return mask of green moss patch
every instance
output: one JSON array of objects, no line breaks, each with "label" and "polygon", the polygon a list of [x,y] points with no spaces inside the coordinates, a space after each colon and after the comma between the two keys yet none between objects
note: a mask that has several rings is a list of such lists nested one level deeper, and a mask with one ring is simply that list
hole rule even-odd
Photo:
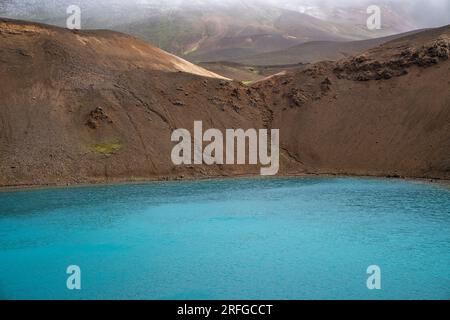
[{"label": "green moss patch", "polygon": [[122,148],[122,144],[117,142],[113,143],[109,143],[95,144],[90,145],[90,148],[92,151],[100,154],[109,155],[114,153]]}]

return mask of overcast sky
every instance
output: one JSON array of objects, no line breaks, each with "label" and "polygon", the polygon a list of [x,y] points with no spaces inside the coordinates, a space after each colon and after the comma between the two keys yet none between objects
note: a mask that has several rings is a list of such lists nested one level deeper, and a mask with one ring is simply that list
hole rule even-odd
[{"label": "overcast sky", "polygon": [[[414,18],[423,27],[441,26],[443,25],[450,24],[450,0],[286,0],[287,2],[296,3],[307,3],[321,7],[334,6],[359,6],[372,4],[376,5],[385,3],[399,7]],[[275,2],[278,0],[253,0],[256,1],[271,1]]]},{"label": "overcast sky", "polygon": [[139,4],[143,5],[148,4],[165,7],[176,7],[186,5],[199,5],[204,6],[213,4],[226,5],[241,4],[246,2],[261,3],[265,2],[274,5],[283,7],[290,6],[294,7],[307,6],[315,6],[324,9],[342,6],[365,7],[369,5],[379,5],[388,4],[399,8],[409,16],[413,18],[420,27],[427,27],[440,26],[450,24],[450,0],[0,0],[0,4],[9,3],[9,10],[16,5],[22,7],[26,6],[31,7],[44,5],[49,6],[70,2],[71,4],[84,3],[92,4],[102,6],[109,1],[118,4],[122,3],[130,6],[130,4]]}]

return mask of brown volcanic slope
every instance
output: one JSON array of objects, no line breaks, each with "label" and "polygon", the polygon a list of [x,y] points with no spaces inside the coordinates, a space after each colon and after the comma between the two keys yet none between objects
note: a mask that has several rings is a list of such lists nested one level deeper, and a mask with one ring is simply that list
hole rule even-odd
[{"label": "brown volcanic slope", "polygon": [[275,127],[289,128],[289,133],[282,136],[283,146],[311,172],[401,176],[450,178],[450,25],[394,40],[357,56],[334,63],[326,62],[316,64],[304,71],[271,78],[267,81],[258,83],[256,89],[266,93],[265,101],[272,103],[273,119],[271,125]]},{"label": "brown volcanic slope", "polygon": [[192,129],[194,120],[202,120],[205,128],[281,128],[282,153],[280,173],[337,173],[450,178],[450,101],[449,28],[436,29],[394,41],[354,58],[334,63],[319,63],[305,70],[273,77],[249,88],[239,83],[224,80],[205,70],[123,34],[106,31],[88,31],[76,32],[42,25],[0,19],[0,185],[32,185],[216,176],[258,173],[259,166],[206,166],[174,167],[170,159],[171,148],[170,135],[175,128]]},{"label": "brown volcanic slope", "polygon": [[[204,120],[204,125],[218,128],[232,128],[239,124],[242,128],[261,127],[263,120],[261,111],[256,112],[255,99],[244,85],[215,78],[213,74],[129,36],[109,31],[78,32],[30,23],[1,20],[0,28],[0,185],[79,183],[123,179],[178,177],[182,174],[203,175],[221,174],[220,168],[173,168],[170,157],[173,144],[170,139],[173,128],[192,128],[194,120]],[[245,168],[231,168],[225,167],[223,171],[243,172]]]}]

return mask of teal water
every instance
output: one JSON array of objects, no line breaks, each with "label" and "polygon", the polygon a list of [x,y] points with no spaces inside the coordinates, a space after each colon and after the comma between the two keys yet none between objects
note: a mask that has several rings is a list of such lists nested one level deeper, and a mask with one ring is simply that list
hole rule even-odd
[{"label": "teal water", "polygon": [[[5,299],[352,299],[450,299],[450,188],[422,183],[379,179],[329,178],[291,178],[287,179],[246,179],[193,182],[175,182],[40,190],[0,193],[0,298]],[[68,290],[66,269],[70,264],[81,267],[81,290]],[[368,290],[366,269],[370,264],[381,267],[381,290]]]}]

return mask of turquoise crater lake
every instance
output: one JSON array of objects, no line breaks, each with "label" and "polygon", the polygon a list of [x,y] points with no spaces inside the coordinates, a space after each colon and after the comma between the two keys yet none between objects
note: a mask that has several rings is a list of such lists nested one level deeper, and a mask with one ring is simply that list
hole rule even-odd
[{"label": "turquoise crater lake", "polygon": [[[450,299],[450,187],[415,182],[378,179],[323,178],[247,179],[152,183],[144,184],[33,190],[0,193],[0,299]],[[66,267],[77,264],[81,269],[81,290],[68,291]],[[381,267],[381,290],[367,290],[367,268],[370,264]]]}]

